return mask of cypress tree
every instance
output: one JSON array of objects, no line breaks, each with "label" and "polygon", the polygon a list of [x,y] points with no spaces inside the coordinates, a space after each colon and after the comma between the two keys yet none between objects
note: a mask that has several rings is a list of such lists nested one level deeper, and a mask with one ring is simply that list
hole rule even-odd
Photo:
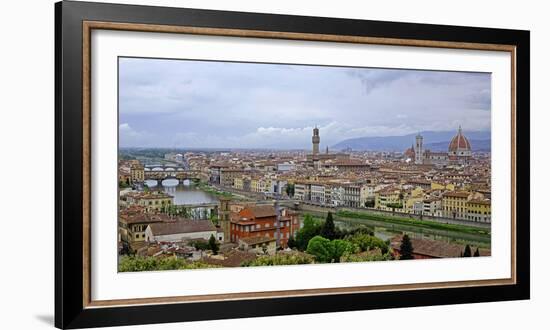
[{"label": "cypress tree", "polygon": [[291,249],[296,247],[296,242],[293,236],[290,236],[288,240],[287,245]]},{"label": "cypress tree", "polygon": [[476,251],[475,251],[473,256],[475,257],[479,257],[480,255],[479,248],[476,248]]},{"label": "cypress tree", "polygon": [[471,249],[469,245],[470,244],[466,245],[463,255],[463,257],[472,257],[472,254]]},{"label": "cypress tree", "polygon": [[408,260],[413,259],[413,258],[412,254],[414,250],[411,242],[409,237],[407,234],[403,235],[402,241],[400,247],[400,255],[399,259],[402,260]]},{"label": "cypress tree", "polygon": [[321,230],[321,236],[331,240],[335,239],[336,235],[336,232],[332,214],[331,212],[328,212],[326,220]]},{"label": "cypress tree", "polygon": [[210,249],[213,253],[215,255],[218,253],[219,249],[219,247],[215,237],[213,236],[215,235],[211,235],[209,241],[208,240],[208,245]]}]

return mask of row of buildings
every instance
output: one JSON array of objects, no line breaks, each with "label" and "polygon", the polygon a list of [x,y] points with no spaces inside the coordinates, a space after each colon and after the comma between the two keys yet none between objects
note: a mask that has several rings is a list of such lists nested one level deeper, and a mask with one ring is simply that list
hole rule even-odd
[{"label": "row of buildings", "polygon": [[188,250],[192,248],[191,242],[198,240],[208,241],[212,235],[220,244],[232,244],[237,249],[262,253],[274,253],[277,248],[286,248],[289,239],[300,229],[300,222],[297,214],[286,208],[279,208],[269,204],[259,205],[253,202],[233,202],[222,198],[219,203],[216,221],[206,220],[196,220],[169,214],[163,211],[165,207],[173,204],[173,197],[163,192],[155,191],[131,192],[121,195],[119,204],[120,208],[118,220],[119,236],[121,246],[125,244],[133,251],[145,250],[150,244],[175,244]]},{"label": "row of buildings", "polygon": [[[291,151],[238,150],[223,152],[207,152],[199,151],[167,155],[167,159],[174,160],[174,155],[181,155],[189,170],[198,173],[200,180],[227,190],[256,193],[260,199],[277,195],[287,198],[328,207],[371,208],[378,210],[441,217],[480,222],[491,222],[491,162],[490,153],[473,153],[468,139],[460,127],[449,143],[447,152],[439,153],[424,149],[422,136],[417,136],[414,145],[403,153],[339,152],[319,151],[320,135],[318,127],[313,129],[311,152]],[[126,178],[130,183],[143,181],[148,171],[137,160],[120,162],[120,181]],[[174,173],[166,172],[167,177]]]}]

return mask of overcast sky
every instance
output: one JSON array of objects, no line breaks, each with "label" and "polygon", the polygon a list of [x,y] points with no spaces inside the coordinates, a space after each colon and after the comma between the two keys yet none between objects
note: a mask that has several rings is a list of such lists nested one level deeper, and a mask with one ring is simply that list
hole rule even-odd
[{"label": "overcast sky", "polygon": [[490,130],[491,89],[490,74],[384,69],[195,61],[121,58],[119,68],[120,107],[119,112],[120,147],[137,147],[282,148],[287,149],[310,148],[312,129],[316,124],[320,129],[321,147],[330,146],[348,138],[367,136],[394,136],[429,130],[436,131],[456,130],[459,124],[467,131],[486,131]]}]

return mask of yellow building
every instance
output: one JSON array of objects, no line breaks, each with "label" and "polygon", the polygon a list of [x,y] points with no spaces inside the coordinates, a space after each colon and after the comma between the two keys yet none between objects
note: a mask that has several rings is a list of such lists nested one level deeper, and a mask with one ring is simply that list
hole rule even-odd
[{"label": "yellow building", "polygon": [[484,222],[491,223],[491,200],[473,199],[466,203],[467,215],[467,220],[478,222]]},{"label": "yellow building", "polygon": [[145,178],[144,173],[144,168],[141,164],[137,163],[139,164],[132,164],[130,168],[130,175],[131,183],[139,183],[143,182]]},{"label": "yellow building", "polygon": [[244,189],[244,181],[243,177],[235,177],[234,180],[233,186],[235,189],[242,190]]},{"label": "yellow building", "polygon": [[173,196],[159,191],[154,191],[152,192],[142,192],[130,193],[125,196],[126,200],[127,206],[135,205],[142,206],[148,211],[161,211],[164,207],[169,206],[173,204]]},{"label": "yellow building", "polygon": [[444,217],[456,219],[466,219],[467,213],[466,205],[470,197],[470,193],[465,191],[451,191],[443,193],[442,204],[442,213]]},{"label": "yellow building", "polygon": [[171,220],[168,215],[162,214],[151,214],[140,212],[135,212],[131,210],[124,210],[120,212],[118,220],[119,231],[121,236],[121,240],[131,244],[145,241],[145,230],[149,224]]},{"label": "yellow building", "polygon": [[423,190],[421,187],[417,187],[403,194],[403,198],[404,197],[402,202],[403,206],[402,211],[406,213],[415,213],[413,209],[416,202],[417,203],[423,202],[424,198]]},{"label": "yellow building", "polygon": [[232,187],[234,183],[234,179],[238,177],[242,177],[245,171],[243,169],[237,168],[222,168],[220,171],[220,184],[223,186]]},{"label": "yellow building", "polygon": [[267,183],[265,179],[260,177],[261,178],[255,178],[251,179],[251,184],[250,182],[251,190],[251,191],[259,193],[262,193],[266,191]]},{"label": "yellow building", "polygon": [[375,193],[375,208],[378,209],[388,211],[392,211],[392,208],[388,205],[396,205],[401,204],[402,200],[400,198],[400,191],[397,189],[384,189]]}]

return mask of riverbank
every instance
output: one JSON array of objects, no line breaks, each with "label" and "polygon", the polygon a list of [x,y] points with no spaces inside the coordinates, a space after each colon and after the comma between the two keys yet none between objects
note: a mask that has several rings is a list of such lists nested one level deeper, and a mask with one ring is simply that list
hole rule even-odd
[{"label": "riverbank", "polygon": [[[407,234],[411,237],[423,239],[443,240],[449,243],[453,243],[468,244],[490,249],[491,245],[491,236],[488,228],[482,229],[476,227],[463,230],[446,226],[441,226],[426,224],[421,221],[416,223],[405,218],[400,221],[395,219],[381,218],[370,216],[361,216],[345,217],[334,211],[333,218],[338,227],[345,229],[352,229],[363,226],[367,227],[374,231],[375,236],[385,240],[390,239],[396,235]],[[329,210],[298,210],[302,218],[307,214],[324,221]]]},{"label": "riverbank", "polygon": [[199,189],[207,193],[215,195],[219,197],[233,198],[237,197],[235,195],[229,192],[223,191],[218,190],[207,184],[200,182],[199,183],[195,183],[195,186]]},{"label": "riverbank", "polygon": [[195,186],[199,189],[207,193],[214,195],[218,197],[222,197],[229,198],[233,200],[245,200],[249,199],[246,196],[238,195],[234,193],[227,191],[219,189],[208,184],[207,183],[199,182],[200,183],[195,183]]},{"label": "riverbank", "polygon": [[420,220],[395,216],[389,216],[376,214],[372,214],[365,212],[355,212],[342,210],[335,213],[337,216],[345,218],[360,219],[371,220],[386,223],[410,226],[426,229],[430,229],[454,232],[479,235],[490,237],[490,229],[481,228],[463,225],[453,224],[449,224],[426,220]]}]

